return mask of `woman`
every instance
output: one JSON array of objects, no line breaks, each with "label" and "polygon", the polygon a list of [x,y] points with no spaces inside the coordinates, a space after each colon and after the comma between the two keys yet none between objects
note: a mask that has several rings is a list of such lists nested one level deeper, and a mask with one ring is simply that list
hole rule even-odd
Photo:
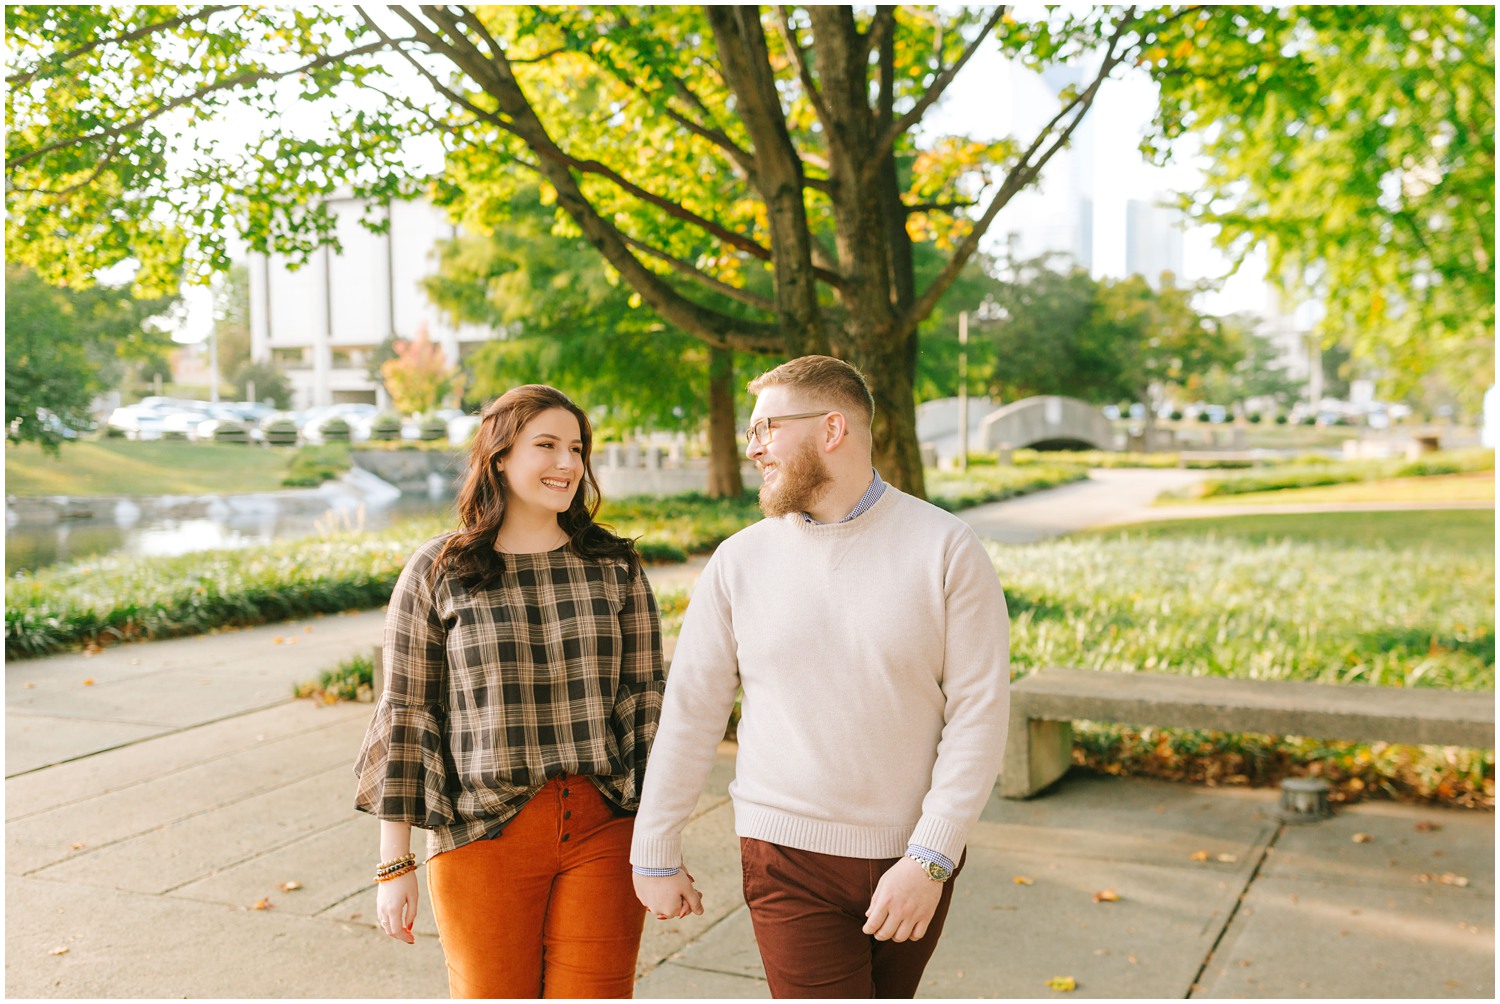
[{"label": "woman", "polygon": [[658,610],[632,543],[592,521],[600,502],[590,463],[591,429],[585,413],[553,387],[530,385],[514,388],[485,409],[458,502],[462,528],[424,543],[407,563],[392,594],[384,630],[384,690],[358,757],[356,806],[381,818],[376,913],[386,934],[410,944],[419,896],[409,829],[427,828],[428,883],[454,997],[630,997],[645,912],[633,892],[628,852],[646,757],[657,726],[664,683]]}]

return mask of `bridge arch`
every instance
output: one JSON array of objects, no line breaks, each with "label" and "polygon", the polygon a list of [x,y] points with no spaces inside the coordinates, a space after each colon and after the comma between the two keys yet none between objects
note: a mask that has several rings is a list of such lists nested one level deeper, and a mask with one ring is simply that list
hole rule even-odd
[{"label": "bridge arch", "polygon": [[1062,396],[1047,395],[1022,399],[999,408],[985,417],[980,426],[979,447],[987,451],[996,451],[1004,445],[1010,448],[1051,449],[1081,448],[1113,451],[1115,435],[1112,425],[1098,408],[1081,400]]}]

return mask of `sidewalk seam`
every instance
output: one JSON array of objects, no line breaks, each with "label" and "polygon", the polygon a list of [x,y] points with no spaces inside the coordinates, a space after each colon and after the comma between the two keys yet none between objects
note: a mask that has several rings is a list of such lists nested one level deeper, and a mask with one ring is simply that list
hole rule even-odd
[{"label": "sidewalk seam", "polygon": [[1287,824],[1277,823],[1271,834],[1270,839],[1264,844],[1256,861],[1218,932],[1203,961],[1190,983],[1184,999],[1192,999],[1223,940],[1245,900],[1246,896],[1262,868],[1270,852],[1284,831]]}]

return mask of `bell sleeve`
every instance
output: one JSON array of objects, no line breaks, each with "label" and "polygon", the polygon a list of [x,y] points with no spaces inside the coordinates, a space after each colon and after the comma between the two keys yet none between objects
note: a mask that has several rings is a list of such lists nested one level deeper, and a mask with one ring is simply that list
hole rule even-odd
[{"label": "bell sleeve", "polygon": [[637,571],[624,586],[624,601],[618,612],[622,649],[618,682],[612,716],[612,725],[628,780],[623,795],[628,806],[633,807],[639,803],[648,755],[657,730],[665,688],[660,621],[655,598],[643,571]]},{"label": "bell sleeve", "polygon": [[383,819],[430,829],[453,823],[455,814],[449,797],[444,734],[446,670],[446,628],[437,611],[427,574],[437,547],[427,547],[408,562],[395,587],[386,614],[383,643],[383,689],[354,766],[357,782],[355,808]]}]

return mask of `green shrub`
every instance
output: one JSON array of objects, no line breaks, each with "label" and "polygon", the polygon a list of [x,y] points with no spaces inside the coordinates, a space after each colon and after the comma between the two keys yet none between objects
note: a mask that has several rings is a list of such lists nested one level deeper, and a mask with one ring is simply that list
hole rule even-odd
[{"label": "green shrub", "polygon": [[222,423],[215,428],[213,438],[214,442],[219,443],[248,444],[250,440],[248,427],[241,423]]},{"label": "green shrub", "polygon": [[422,421],[419,426],[419,438],[424,441],[447,440],[447,422],[441,418],[431,417]]},{"label": "green shrub", "polygon": [[274,419],[265,426],[265,442],[271,446],[295,446],[299,439],[299,431],[295,423],[289,418]]},{"label": "green shrub", "polygon": [[351,468],[348,444],[338,443],[319,444],[300,447],[292,458],[287,475],[283,478],[282,485],[289,487],[316,487],[328,480],[335,479]]},{"label": "green shrub", "polygon": [[977,505],[1003,500],[1087,479],[1087,469],[1080,465],[1037,465],[1024,467],[1006,466],[975,467],[966,472],[950,471],[928,471],[926,477],[929,501],[951,513]]},{"label": "green shrub", "polygon": [[1283,414],[1276,414],[1274,421],[1276,425],[1287,425],[1289,420],[1287,415]]},{"label": "green shrub", "polygon": [[332,669],[322,672],[318,679],[293,686],[293,695],[297,698],[311,698],[328,705],[341,701],[371,702],[374,698],[373,686],[374,664],[369,656],[357,655],[342,661]]},{"label": "green shrub", "polygon": [[348,443],[351,438],[350,424],[344,419],[336,416],[322,422],[318,428],[324,443]]},{"label": "green shrub", "polygon": [[388,413],[382,413],[372,422],[370,437],[371,441],[394,441],[401,440],[402,422],[399,416]]}]

